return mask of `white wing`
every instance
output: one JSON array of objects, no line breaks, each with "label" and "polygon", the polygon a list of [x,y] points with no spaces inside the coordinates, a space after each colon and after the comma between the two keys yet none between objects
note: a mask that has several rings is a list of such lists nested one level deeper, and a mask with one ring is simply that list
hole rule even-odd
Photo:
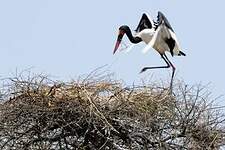
[{"label": "white wing", "polygon": [[151,40],[147,45],[142,51],[144,54],[148,52],[150,49],[150,48],[154,47],[155,44],[157,40],[159,35],[160,27],[158,27],[158,28],[155,32]]}]

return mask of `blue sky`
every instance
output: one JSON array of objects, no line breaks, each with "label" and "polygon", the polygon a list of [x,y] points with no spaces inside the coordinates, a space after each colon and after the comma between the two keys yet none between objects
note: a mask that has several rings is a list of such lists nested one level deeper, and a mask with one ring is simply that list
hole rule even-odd
[{"label": "blue sky", "polygon": [[162,0],[118,1],[120,0],[106,1],[100,0],[90,1],[84,0],[80,1],[70,0],[40,0],[36,1],[26,0],[10,0],[6,1],[0,0],[0,49],[1,53],[0,66],[0,78],[9,77],[18,70],[33,68],[33,72],[49,74],[63,80],[74,78],[80,75],[88,73],[99,66],[108,65],[107,70],[115,73],[116,78],[124,80],[127,84],[136,83],[142,78],[147,78],[151,76],[157,80],[164,79],[169,81],[170,74],[170,70],[159,70],[149,71],[143,74],[138,74],[142,67],[147,66],[159,65],[164,63],[156,52],[152,50],[145,55],[140,52],[146,46],[142,43],[134,47],[130,53],[121,52],[114,55],[112,54],[119,26],[125,24],[135,29],[143,12],[146,12],[155,19],[159,10],[165,14],[173,27],[183,50],[188,55],[185,57],[176,57],[172,58],[168,55],[177,68],[176,78],[184,80],[188,84],[195,84],[201,82],[204,84],[211,83],[212,90],[216,95],[225,94],[225,71],[224,67],[225,61],[225,51],[223,46],[225,30],[224,31],[225,21],[224,15],[225,13],[225,1],[221,0],[210,1],[196,0],[183,1],[177,0],[166,1]]}]

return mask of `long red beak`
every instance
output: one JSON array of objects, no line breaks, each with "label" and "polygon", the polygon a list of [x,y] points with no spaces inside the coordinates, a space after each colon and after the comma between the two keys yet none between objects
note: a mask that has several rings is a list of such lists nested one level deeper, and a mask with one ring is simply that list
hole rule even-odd
[{"label": "long red beak", "polygon": [[124,33],[123,31],[119,30],[119,32],[116,43],[113,53],[114,55],[115,53],[118,49],[118,47],[119,47],[123,37]]}]

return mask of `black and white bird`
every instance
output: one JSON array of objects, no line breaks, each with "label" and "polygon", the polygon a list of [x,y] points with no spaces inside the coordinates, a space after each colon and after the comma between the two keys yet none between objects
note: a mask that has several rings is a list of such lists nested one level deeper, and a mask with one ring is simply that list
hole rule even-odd
[{"label": "black and white bird", "polygon": [[131,43],[137,44],[138,43],[144,41],[147,45],[150,42],[155,32],[155,26],[153,21],[148,15],[144,13],[135,31],[136,32],[135,36],[133,36],[130,28],[126,25],[120,26],[119,31],[118,37],[117,40],[113,53],[114,54],[117,50],[118,49],[124,35],[125,34],[126,34]]},{"label": "black and white bird", "polygon": [[147,45],[143,50],[144,53],[148,51],[150,48],[154,48],[161,56],[164,61],[165,61],[167,65],[166,66],[146,67],[145,67],[140,71],[143,72],[149,69],[167,68],[172,67],[172,73],[170,85],[170,88],[172,88],[173,80],[175,71],[175,67],[171,62],[166,55],[166,51],[170,52],[172,56],[177,55],[177,56],[181,56],[181,55],[185,56],[186,54],[182,52],[180,47],[175,33],[173,29],[165,16],[162,12],[158,12],[157,21],[158,22],[154,22],[148,15],[144,13],[135,31],[136,31],[136,35],[134,37],[129,27],[126,25],[121,26],[119,29],[119,33],[115,47],[113,53],[114,54],[117,50],[121,42],[124,35],[125,33],[132,44],[133,43],[136,44],[142,42],[142,41],[146,43]]}]

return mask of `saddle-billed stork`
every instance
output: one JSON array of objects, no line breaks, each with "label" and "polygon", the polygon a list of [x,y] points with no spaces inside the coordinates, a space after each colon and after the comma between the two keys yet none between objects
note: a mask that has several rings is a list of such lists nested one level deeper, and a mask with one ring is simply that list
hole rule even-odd
[{"label": "saddle-billed stork", "polygon": [[157,22],[155,22],[145,13],[143,14],[141,19],[135,31],[136,31],[136,35],[134,37],[129,27],[126,25],[124,25],[119,28],[119,32],[116,44],[113,53],[114,54],[117,50],[121,42],[124,35],[125,34],[126,34],[131,43],[137,44],[143,41],[148,45],[143,49],[143,52],[147,52],[151,47],[155,49],[161,56],[164,61],[165,61],[167,65],[166,66],[148,67],[144,67],[141,71],[141,73],[149,69],[167,68],[172,67],[172,74],[171,78],[170,87],[172,89],[173,80],[175,71],[175,67],[168,58],[165,53],[166,51],[170,52],[172,56],[177,55],[177,56],[181,56],[181,55],[185,56],[186,54],[182,52],[180,47],[175,33],[169,22],[163,13],[159,11],[158,14],[157,18]]}]

